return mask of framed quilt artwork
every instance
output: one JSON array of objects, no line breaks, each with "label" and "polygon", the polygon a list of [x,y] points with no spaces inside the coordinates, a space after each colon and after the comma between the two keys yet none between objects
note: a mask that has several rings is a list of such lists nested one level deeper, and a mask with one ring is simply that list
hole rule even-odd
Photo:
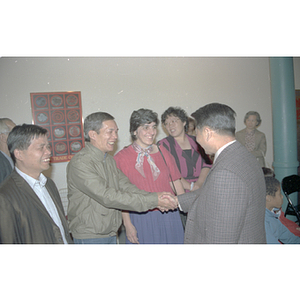
[{"label": "framed quilt artwork", "polygon": [[82,121],[81,92],[56,92],[54,93],[30,93],[32,111],[33,123],[42,127],[48,130],[48,140],[51,146],[52,152],[51,163],[65,162],[68,161],[78,152],[84,147],[84,138]]}]

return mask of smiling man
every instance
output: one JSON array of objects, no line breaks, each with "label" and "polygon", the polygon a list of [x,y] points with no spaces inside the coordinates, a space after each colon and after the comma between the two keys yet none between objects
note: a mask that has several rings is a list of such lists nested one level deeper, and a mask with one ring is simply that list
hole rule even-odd
[{"label": "smiling man", "polygon": [[210,103],[200,108],[192,114],[196,121],[196,140],[204,149],[207,154],[214,155],[214,163],[201,188],[195,191],[178,196],[179,203],[182,210],[188,213],[185,234],[185,243],[213,244],[218,243],[224,244],[237,243],[245,244],[266,243],[266,238],[264,222],[265,204],[265,189],[264,176],[261,167],[255,158],[245,147],[235,140],[235,111],[227,105],[219,103]]},{"label": "smiling man", "polygon": [[84,148],[72,158],[67,167],[67,173],[68,195],[69,200],[68,215],[69,226],[76,244],[115,244],[117,232],[122,222],[121,210],[137,211],[141,212],[158,207],[163,210],[173,209],[177,208],[177,203],[163,197],[163,193],[151,193],[140,190],[134,185],[129,180],[116,166],[115,160],[107,153],[113,151],[118,135],[118,128],[113,116],[104,112],[97,112],[91,114],[85,118],[84,125],[84,133],[86,144]]},{"label": "smiling man", "polygon": [[15,164],[15,168],[7,179],[2,184],[0,190],[0,242],[11,244],[41,244],[72,243],[66,219],[64,215],[63,208],[59,194],[54,182],[49,178],[46,177],[41,173],[49,168],[51,153],[50,147],[47,138],[47,130],[36,125],[24,124],[13,127],[7,139],[7,143],[10,154]]}]

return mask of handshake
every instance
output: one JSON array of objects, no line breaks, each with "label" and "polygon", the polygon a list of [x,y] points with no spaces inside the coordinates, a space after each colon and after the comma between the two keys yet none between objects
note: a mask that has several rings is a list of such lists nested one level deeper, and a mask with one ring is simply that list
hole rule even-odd
[{"label": "handshake", "polygon": [[178,201],[177,197],[168,192],[163,192],[161,193],[157,193],[158,195],[158,204],[157,208],[162,212],[164,212],[170,210],[175,210],[178,206]]}]

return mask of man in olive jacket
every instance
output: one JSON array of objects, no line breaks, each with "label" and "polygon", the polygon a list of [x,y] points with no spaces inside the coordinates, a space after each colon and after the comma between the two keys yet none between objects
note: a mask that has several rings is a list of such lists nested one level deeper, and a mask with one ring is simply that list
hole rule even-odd
[{"label": "man in olive jacket", "polygon": [[116,234],[122,222],[121,210],[140,211],[145,211],[159,207],[162,211],[177,208],[177,203],[163,197],[163,193],[151,193],[140,190],[134,185],[130,183],[129,179],[117,168],[114,158],[107,153],[113,151],[114,145],[118,137],[118,128],[114,119],[110,114],[102,112],[98,112],[87,116],[84,122],[84,132],[86,144],[84,148],[72,158],[67,167],[67,173],[68,195],[69,202],[68,209],[68,218],[70,229],[76,244],[99,244],[116,243]]}]

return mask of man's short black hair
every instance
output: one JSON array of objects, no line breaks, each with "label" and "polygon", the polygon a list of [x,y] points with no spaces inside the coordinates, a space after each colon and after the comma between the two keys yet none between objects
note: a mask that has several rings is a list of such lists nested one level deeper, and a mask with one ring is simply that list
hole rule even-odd
[{"label": "man's short black hair", "polygon": [[37,125],[29,124],[21,124],[23,125],[19,125],[15,126],[9,134],[7,140],[8,149],[10,153],[12,159],[16,164],[16,159],[14,154],[14,150],[16,149],[21,150],[27,150],[31,143],[34,138],[38,138],[40,136],[47,135],[48,130],[44,128]]},{"label": "man's short black hair", "polygon": [[274,177],[265,177],[266,187],[266,195],[269,195],[274,197],[276,193],[280,187],[280,182]]}]

